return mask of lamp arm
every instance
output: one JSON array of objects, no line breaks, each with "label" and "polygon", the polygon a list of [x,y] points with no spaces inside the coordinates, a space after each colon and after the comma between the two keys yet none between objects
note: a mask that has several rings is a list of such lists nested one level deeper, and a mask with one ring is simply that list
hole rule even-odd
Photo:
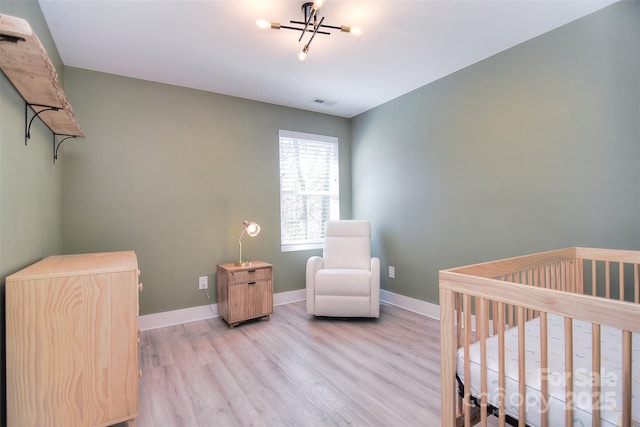
[{"label": "lamp arm", "polygon": [[241,265],[242,265],[242,245],[241,240],[246,230],[246,226],[245,226],[242,231],[238,239],[239,249],[239,259],[238,264]]},{"label": "lamp arm", "polygon": [[241,240],[241,239],[245,233],[246,231],[246,226],[245,226],[242,231],[238,239],[238,242],[242,241]]}]

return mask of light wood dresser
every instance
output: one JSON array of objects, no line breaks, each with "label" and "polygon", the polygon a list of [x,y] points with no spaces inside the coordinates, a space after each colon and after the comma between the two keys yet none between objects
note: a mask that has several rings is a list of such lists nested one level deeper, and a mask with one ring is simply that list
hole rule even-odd
[{"label": "light wood dresser", "polygon": [[133,425],[138,411],[138,311],[139,273],[136,254],[132,251],[48,257],[6,278],[7,419],[9,427],[44,426],[105,426],[123,422]]},{"label": "light wood dresser", "polygon": [[243,321],[260,317],[268,321],[273,311],[273,290],[272,265],[262,261],[253,261],[250,266],[239,266],[233,263],[217,265],[217,297],[218,313],[232,328]]}]

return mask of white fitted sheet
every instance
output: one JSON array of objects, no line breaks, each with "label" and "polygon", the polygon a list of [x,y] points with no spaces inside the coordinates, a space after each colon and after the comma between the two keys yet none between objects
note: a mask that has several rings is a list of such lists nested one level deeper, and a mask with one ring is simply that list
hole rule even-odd
[{"label": "white fitted sheet", "polygon": [[[622,331],[602,325],[601,330],[601,362],[603,403],[601,409],[601,426],[621,426],[622,408]],[[592,398],[592,328],[591,323],[573,320],[573,350],[575,407],[573,426],[591,426]],[[564,318],[550,313],[547,319],[549,379],[549,420],[551,426],[564,426],[565,410],[565,400],[564,373],[565,369],[564,332]],[[541,423],[541,413],[540,332],[540,319],[536,318],[525,323],[526,424],[538,427]],[[505,356],[506,414],[518,418],[518,331],[515,327],[505,331]],[[640,334],[634,333],[632,339],[632,427],[640,427]],[[487,371],[488,403],[498,408],[498,335],[487,338]],[[470,345],[471,396],[480,396],[480,341]],[[457,353],[457,375],[464,384],[464,349],[460,348]]]}]

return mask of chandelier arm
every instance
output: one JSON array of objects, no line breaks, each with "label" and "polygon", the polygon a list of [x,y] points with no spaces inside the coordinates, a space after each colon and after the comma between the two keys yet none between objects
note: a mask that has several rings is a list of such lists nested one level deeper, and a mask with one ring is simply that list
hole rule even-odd
[{"label": "chandelier arm", "polygon": [[[281,30],[282,29],[286,29],[299,31],[304,32],[304,28],[292,27],[293,26],[280,25]],[[318,34],[328,35],[332,35],[331,34],[330,32],[322,31],[318,31]],[[292,23],[300,24],[304,24],[304,23],[297,21],[289,21]],[[307,28],[306,32],[314,32],[314,30],[308,29]]]},{"label": "chandelier arm", "polygon": [[312,10],[312,13],[310,13],[306,20],[304,28],[302,32],[298,41],[300,42],[302,39],[310,23],[312,18],[316,16],[317,12],[317,10]]},{"label": "chandelier arm", "polygon": [[325,28],[335,29],[338,30],[342,30],[342,27],[340,26],[329,25],[325,24],[325,25],[320,24],[319,26]]},{"label": "chandelier arm", "polygon": [[307,43],[306,46],[307,50],[308,49],[315,36],[318,31],[318,30],[322,24],[323,20],[324,22],[325,17],[322,17],[319,24],[316,27],[315,25],[315,29],[311,37]]}]

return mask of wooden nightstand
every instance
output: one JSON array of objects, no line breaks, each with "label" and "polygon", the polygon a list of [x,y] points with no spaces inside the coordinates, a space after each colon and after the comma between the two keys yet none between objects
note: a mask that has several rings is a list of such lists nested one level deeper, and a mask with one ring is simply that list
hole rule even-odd
[{"label": "wooden nightstand", "polygon": [[239,266],[234,263],[221,264],[217,266],[217,302],[219,315],[233,328],[241,322],[247,320],[262,317],[267,321],[273,312],[273,292],[272,265],[262,261],[253,261],[250,266]]}]

